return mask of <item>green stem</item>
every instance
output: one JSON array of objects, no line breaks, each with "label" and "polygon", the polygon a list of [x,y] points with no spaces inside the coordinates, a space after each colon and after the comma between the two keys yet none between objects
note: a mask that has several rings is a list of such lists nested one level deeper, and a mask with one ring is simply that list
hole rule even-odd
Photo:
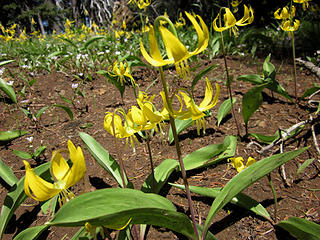
[{"label": "green stem", "polygon": [[172,104],[169,98],[169,95],[166,82],[164,76],[163,70],[162,67],[159,67],[161,79],[168,107],[169,113],[170,124],[172,129],[172,131],[174,138],[175,145],[179,163],[180,164],[181,172],[186,192],[192,221],[195,233],[196,233],[197,239],[200,239],[195,218],[194,209],[191,197],[191,194],[187,178],[186,172],[182,158],[181,150],[179,142],[178,136],[174,119],[172,115],[171,114],[173,111]]},{"label": "green stem", "polygon": [[272,192],[274,200],[275,205],[274,208],[274,221],[276,224],[277,220],[277,197],[276,192],[271,179],[271,175],[269,174],[267,175],[268,179]]},{"label": "green stem", "polygon": [[231,80],[230,80],[228,68],[227,63],[225,47],[224,42],[223,36],[223,32],[221,32],[221,40],[222,48],[224,59],[226,73],[227,77],[227,81],[226,83],[229,95],[230,101],[231,101],[232,113],[234,120],[236,125],[237,131],[238,136],[241,138],[239,125],[238,124],[235,114],[234,106],[233,101],[231,85]]},{"label": "green stem", "polygon": [[294,86],[295,96],[295,101],[296,105],[298,103],[297,90],[296,72],[296,68],[295,55],[295,47],[294,32],[292,32],[292,47],[293,63],[294,69],[293,74],[294,82],[295,88]]},{"label": "green stem", "polygon": [[150,145],[150,136],[149,132],[146,132],[146,142],[147,144],[148,152],[150,163],[152,178],[152,192],[155,193],[156,189],[156,184],[154,172],[154,167],[153,162],[152,153]]}]

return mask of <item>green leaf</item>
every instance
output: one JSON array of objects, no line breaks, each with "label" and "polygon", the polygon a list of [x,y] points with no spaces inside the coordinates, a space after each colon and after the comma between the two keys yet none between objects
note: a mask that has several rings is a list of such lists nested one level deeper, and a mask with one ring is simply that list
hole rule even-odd
[{"label": "green leaf", "polygon": [[265,85],[261,85],[261,86],[254,87],[244,94],[242,101],[242,114],[245,124],[247,125],[250,118],[258,108],[262,105],[263,101],[262,95],[261,92],[265,87]]},{"label": "green leaf", "polygon": [[92,37],[86,41],[82,49],[83,50],[87,49],[90,45],[97,41],[101,39],[106,38],[105,36],[94,36]]},{"label": "green leaf", "polygon": [[220,65],[218,64],[214,64],[210,66],[209,66],[202,70],[197,74],[195,76],[192,82],[191,89],[192,93],[193,91],[195,86],[199,80],[209,72],[216,68],[216,67]]},{"label": "green leaf", "polygon": [[273,142],[279,138],[279,131],[276,131],[276,132],[273,136],[269,136],[256,133],[248,133],[250,134],[248,135],[253,137],[260,142],[264,143],[269,144]]},{"label": "green leaf", "polygon": [[12,150],[13,154],[14,154],[19,157],[23,159],[32,159],[32,154],[29,153],[24,151],[16,150]]},{"label": "green leaf", "polygon": [[284,229],[299,240],[304,240],[308,239],[309,240],[319,240],[320,238],[320,225],[310,221],[296,217],[291,217],[287,220],[282,221],[276,225]]},{"label": "green leaf", "polygon": [[47,214],[51,212],[52,214],[53,215],[56,208],[57,200],[59,196],[60,195],[58,195],[54,196],[54,197],[43,202],[40,202],[41,209],[43,213],[43,214]]},{"label": "green leaf", "polygon": [[23,130],[12,130],[8,131],[0,131],[0,145],[3,142],[7,142],[22,136],[26,134],[28,134],[28,132]]},{"label": "green leaf", "polygon": [[[176,120],[175,118],[175,123],[178,136],[182,131],[183,131],[192,125],[192,120],[191,118],[186,120],[182,120],[177,118]],[[171,126],[170,127],[168,134],[168,139],[170,145],[174,140],[174,138]]]},{"label": "green leaf", "polygon": [[26,116],[27,117],[30,119],[32,119],[33,115],[30,111],[24,108],[20,107],[20,109]]},{"label": "green leaf", "polygon": [[198,149],[184,157],[183,160],[185,167],[186,170],[190,170],[199,168],[214,164],[222,160],[223,159],[234,156],[234,154],[236,146],[236,137],[232,136],[226,136],[222,144],[214,144]]},{"label": "green leaf", "polygon": [[270,54],[265,60],[263,66],[263,74],[265,79],[268,78],[269,78],[273,81],[275,80],[275,76],[276,74],[274,65],[271,63],[270,62]]},{"label": "green leaf", "polygon": [[263,78],[260,76],[256,74],[250,74],[246,75],[243,75],[238,77],[237,80],[242,81],[243,81],[255,84],[256,85],[260,85],[264,83],[265,83]]},{"label": "green leaf", "polygon": [[16,95],[13,88],[5,81],[1,78],[0,79],[0,89],[10,98],[12,102],[17,103],[17,100]]},{"label": "green leaf", "polygon": [[297,170],[296,174],[297,176],[302,172],[306,169],[305,168],[309,166],[314,160],[314,158],[312,158],[307,160],[302,164],[301,165]]},{"label": "green leaf", "polygon": [[46,225],[42,225],[40,226],[30,227],[19,233],[14,239],[15,240],[26,240],[26,239],[30,240],[37,239],[41,234],[43,232],[50,227]]},{"label": "green leaf", "polygon": [[293,100],[289,95],[285,89],[281,86],[281,84],[274,80],[275,81],[270,82],[267,86],[266,84],[266,88],[270,89],[272,91],[277,93],[291,101],[293,101]]},{"label": "green leaf", "polygon": [[320,86],[314,86],[314,87],[307,89],[304,94],[300,97],[300,99],[304,99],[311,96],[311,95],[320,89]]},{"label": "green leaf", "polygon": [[[108,151],[103,148],[95,139],[86,133],[82,132],[79,133],[79,134],[81,138],[86,145],[86,146],[90,153],[99,164],[99,165],[107,171],[115,180],[121,187],[124,187],[123,182],[121,176],[121,172],[119,164],[116,161],[108,152]],[[126,186],[128,183],[128,181],[126,176],[124,176]]]},{"label": "green leaf", "polygon": [[70,240],[89,240],[89,237],[85,236],[87,232],[85,228],[86,227],[81,227],[74,235]]},{"label": "green leaf", "polygon": [[0,175],[1,179],[5,181],[8,185],[12,187],[18,180],[14,174],[11,168],[3,162],[1,158],[0,159]]},{"label": "green leaf", "polygon": [[[242,193],[239,193],[229,201],[231,203],[241,207],[249,210],[253,212],[258,215],[270,220],[270,216],[266,209],[258,202],[247,195]],[[222,188],[210,188],[194,186],[190,186],[190,191],[206,197],[216,198],[220,192]],[[185,189],[185,185],[174,184],[168,183],[173,186],[181,189]]]},{"label": "green leaf", "polygon": [[167,199],[159,195],[142,192],[134,189],[122,188],[109,188],[83,194],[69,201],[64,205],[60,209],[47,225],[66,226],[83,226],[87,222],[93,225],[100,226],[105,226],[109,228],[118,228],[123,226],[131,219],[131,224],[148,224],[167,228],[180,233],[192,239],[196,238],[191,220],[185,214],[176,212],[174,205]]},{"label": "green leaf", "polygon": [[[24,177],[22,177],[9,191],[5,199],[1,210],[0,221],[0,239],[1,239],[8,223],[15,211],[24,201],[27,197],[27,196],[24,191]],[[50,161],[49,163],[45,163],[34,169],[34,172],[38,175],[42,177],[43,179],[48,180],[50,179],[50,170],[49,172],[50,165]]]},{"label": "green leaf", "polygon": [[236,98],[232,98],[232,103],[231,105],[231,100],[229,99],[225,100],[220,106],[217,114],[217,126],[219,126],[224,117],[229,113],[232,107],[232,104],[235,104],[236,100]]},{"label": "green leaf", "polygon": [[165,160],[161,162],[159,166],[158,166],[154,169],[155,185],[156,189],[152,189],[153,185],[153,180],[152,175],[151,173],[143,184],[141,190],[146,193],[159,193],[164,184],[165,184],[173,171],[178,168],[179,164],[177,160],[171,159],[165,159]]},{"label": "green leaf", "polygon": [[73,119],[73,114],[69,107],[68,107],[64,105],[59,104],[55,104],[52,106],[57,107],[58,107],[64,110],[68,115],[71,120],[72,122],[74,118]]},{"label": "green leaf", "polygon": [[32,155],[33,155],[33,158],[37,158],[42,154],[43,154],[47,147],[48,146],[38,146]]},{"label": "green leaf", "polygon": [[45,111],[46,110],[50,107],[48,106],[44,106],[46,107],[41,108],[36,115],[36,117],[39,121],[39,119],[41,116]]},{"label": "green leaf", "polygon": [[15,61],[16,60],[4,60],[6,61],[1,61],[0,63],[0,67],[4,65],[8,64]]},{"label": "green leaf", "polygon": [[233,177],[225,186],[218,195],[213,202],[204,225],[204,231],[208,230],[212,222],[215,215],[235,196],[249,186],[278,167],[299,155],[310,147],[300,149],[275,155],[261,160],[253,164]]}]

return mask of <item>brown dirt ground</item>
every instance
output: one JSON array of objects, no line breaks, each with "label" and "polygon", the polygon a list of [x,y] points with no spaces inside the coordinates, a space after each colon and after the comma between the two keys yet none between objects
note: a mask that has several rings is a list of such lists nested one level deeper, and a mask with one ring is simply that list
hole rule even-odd
[{"label": "brown dirt ground", "polygon": [[[85,148],[78,134],[79,131],[87,132],[106,148],[116,158],[122,157],[129,177],[136,189],[140,188],[150,171],[147,149],[144,143],[138,145],[134,154],[130,148],[126,150],[124,141],[117,141],[103,129],[103,120],[106,111],[112,111],[117,107],[129,108],[135,101],[131,89],[127,87],[123,103],[121,102],[118,91],[101,76],[97,76],[94,80],[83,85],[87,96],[83,99],[79,97],[79,104],[73,110],[75,117],[74,121],[70,121],[69,117],[63,110],[51,107],[43,114],[39,125],[35,125],[13,104],[7,104],[2,98],[0,104],[0,131],[20,128],[30,133],[0,147],[0,158],[10,166],[18,178],[24,176],[24,167],[21,159],[12,153],[13,149],[28,151],[42,144],[48,147],[40,162],[30,161],[33,166],[49,160],[53,150],[66,147],[67,140],[71,139],[77,145],[82,145],[85,154],[87,167],[88,191],[108,187],[117,187],[116,182],[98,165]],[[286,173],[291,185],[286,187],[278,170],[271,174],[279,198],[278,221],[286,219],[291,216],[306,217],[315,222],[320,223],[320,192],[307,189],[319,189],[320,184],[319,171],[319,156],[316,152],[310,131],[310,126],[306,126],[304,130],[293,140],[286,142],[283,149],[287,151],[311,145],[310,149],[285,165]],[[274,227],[268,222],[243,209],[229,205],[219,212],[210,230],[220,239],[292,239],[289,235]],[[285,129],[300,121],[308,119],[310,110],[305,101],[297,106],[276,94],[272,95],[269,91],[264,91],[264,101],[262,106],[253,116],[249,123],[249,132],[271,135],[280,128]],[[73,93],[71,84],[79,81],[74,78],[58,72],[40,73],[36,75],[37,82],[27,91],[28,105],[32,111],[37,111],[46,105],[65,104],[59,94],[71,98]],[[207,130],[205,136],[197,136],[195,126],[184,131],[180,137],[183,155],[210,144],[221,143],[226,135],[236,135],[236,129],[231,114],[218,129],[215,117],[219,106],[228,97],[226,87],[221,83],[222,88],[218,104],[212,111],[212,117],[206,118]],[[42,214],[37,202],[27,198],[25,203],[19,207],[7,228],[4,240],[11,239],[25,228],[42,224],[46,221],[46,216]],[[221,187],[237,173],[226,160],[219,164],[195,171],[188,172],[188,178],[191,185],[211,187]],[[274,210],[272,193],[266,177],[247,188],[244,192],[264,205],[272,217]],[[229,57],[228,62],[231,73],[236,78],[240,75],[260,72],[263,60]],[[289,93],[293,96],[292,65],[282,61],[271,60],[277,70],[277,79]],[[152,140],[151,145],[156,167],[165,158],[176,158],[174,145],[162,144],[160,137],[156,136]],[[178,210],[189,214],[185,192],[165,185],[163,194],[177,206]],[[134,76],[141,90],[145,90],[157,77],[156,71],[144,68],[134,68]],[[297,75],[299,96],[314,83],[320,81],[308,71],[298,67]],[[211,199],[192,194],[198,220],[203,223],[212,203]],[[236,118],[242,123],[241,110],[241,100],[243,95],[252,85],[234,80],[232,86],[236,99]],[[40,237],[43,239],[70,239],[77,229],[69,228],[53,228]],[[247,147],[248,141],[238,141],[236,155],[246,158],[252,155],[257,161],[265,157],[258,154],[255,148]],[[184,239],[184,238],[162,228],[152,227],[147,239]],[[207,76],[222,83],[224,68],[223,59],[215,59],[211,62],[203,61],[203,65],[214,63],[221,64]],[[316,159],[300,176],[295,174],[299,165],[311,157]],[[199,103],[204,95],[204,81],[198,83],[195,92]],[[6,185],[2,183],[0,187],[0,202],[2,205],[7,192]],[[175,173],[170,177],[169,182],[183,183],[180,174]],[[158,83],[150,88],[149,93],[158,93],[162,85]],[[15,89],[21,89],[23,85],[22,79],[15,79]],[[25,137],[34,137],[31,148]],[[191,82],[179,82],[180,86],[189,87]],[[92,127],[81,129],[86,123],[93,123]],[[11,71],[20,71],[16,66],[10,65]],[[319,137],[319,124],[316,124],[316,132]],[[244,125],[241,124],[241,130],[244,135]],[[173,77],[167,70],[167,77]],[[272,150],[278,150],[278,146]]]}]

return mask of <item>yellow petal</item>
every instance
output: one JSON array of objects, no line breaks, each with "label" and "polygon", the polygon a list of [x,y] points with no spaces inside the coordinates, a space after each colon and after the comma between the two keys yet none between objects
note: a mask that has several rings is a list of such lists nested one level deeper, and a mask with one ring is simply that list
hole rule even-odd
[{"label": "yellow petal", "polygon": [[56,151],[52,153],[52,158],[50,168],[51,175],[54,179],[54,181],[59,181],[64,179],[64,178],[70,170],[69,166],[65,159],[63,157],[59,152]]},{"label": "yellow petal", "polygon": [[237,26],[244,26],[252,23],[254,19],[253,11],[252,7],[248,8],[245,4],[244,6],[244,16],[238,21],[236,23]]},{"label": "yellow petal", "polygon": [[143,126],[145,125],[147,121],[142,111],[142,110],[135,106],[132,106],[130,110],[133,121],[135,123],[138,125],[142,125]]},{"label": "yellow petal", "polygon": [[238,157],[234,158],[229,158],[228,161],[231,161],[233,167],[236,168],[237,171],[240,172],[243,170],[244,170],[245,167],[243,163],[243,158],[241,157]]},{"label": "yellow petal", "polygon": [[170,60],[171,54],[174,59],[175,64],[176,63],[188,58],[191,56],[188,51],[187,49],[175,35],[170,31],[166,28],[162,26],[160,26],[159,29],[160,32],[164,43],[166,48],[167,54]]},{"label": "yellow petal", "polygon": [[79,146],[76,148],[73,143],[69,140],[68,141],[68,145],[70,160],[72,161],[72,165],[71,169],[64,179],[66,183],[66,189],[72,186],[78,182],[84,175],[86,171],[86,168],[84,156],[82,150]]},{"label": "yellow petal", "polygon": [[24,188],[26,195],[38,201],[45,201],[53,197],[58,194],[61,190],[60,189],[56,189],[53,184],[46,181],[40,177],[36,175],[28,162],[24,160],[23,162],[25,166],[26,171],[24,183]]},{"label": "yellow petal", "polygon": [[247,160],[246,167],[248,167],[255,163],[257,161],[251,157],[250,156]]}]

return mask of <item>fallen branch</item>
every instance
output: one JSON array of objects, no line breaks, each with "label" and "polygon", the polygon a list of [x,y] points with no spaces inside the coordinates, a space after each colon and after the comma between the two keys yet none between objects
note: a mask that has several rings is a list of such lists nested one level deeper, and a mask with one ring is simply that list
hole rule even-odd
[{"label": "fallen branch", "polygon": [[311,62],[303,60],[300,58],[296,58],[295,60],[297,63],[298,64],[303,66],[309,70],[313,73],[317,75],[316,76],[320,79],[320,68],[316,66],[316,65]]}]

